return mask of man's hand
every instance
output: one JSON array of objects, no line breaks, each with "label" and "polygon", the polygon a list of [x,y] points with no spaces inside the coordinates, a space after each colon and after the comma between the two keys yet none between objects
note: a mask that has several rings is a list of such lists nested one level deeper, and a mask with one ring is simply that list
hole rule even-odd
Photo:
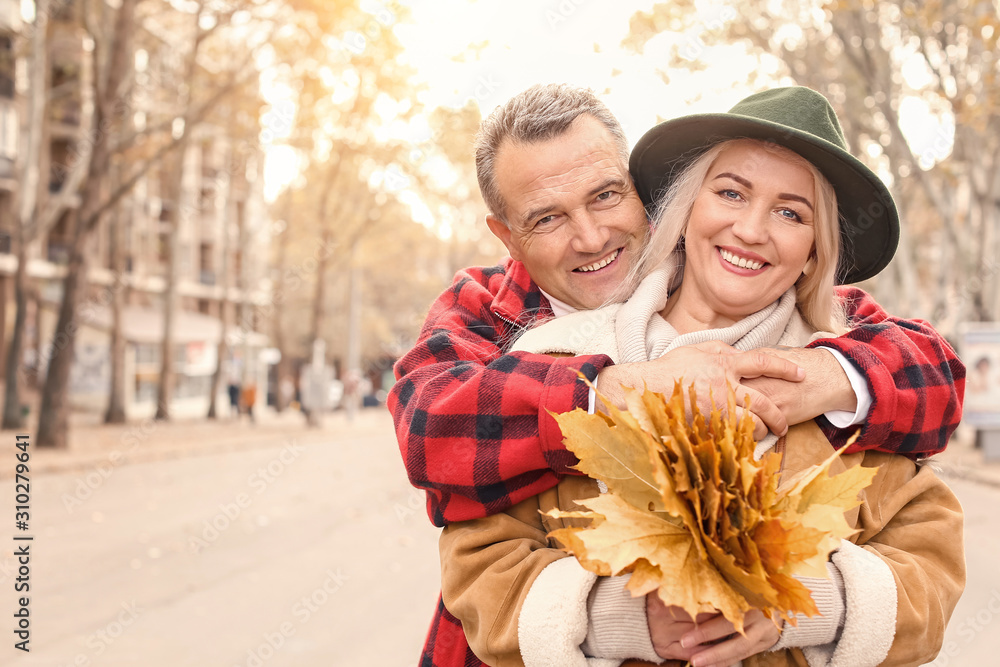
[{"label": "man's hand", "polygon": [[769,353],[794,363],[805,370],[805,379],[800,382],[789,382],[782,379],[763,376],[744,380],[744,385],[752,388],[768,398],[784,415],[788,424],[797,424],[834,410],[855,411],[857,407],[857,397],[843,368],[829,350],[805,348],[768,349]]},{"label": "man's hand", "polygon": [[786,432],[789,422],[778,405],[757,389],[749,385],[744,379],[767,378],[792,384],[802,382],[806,372],[786,356],[784,350],[763,349],[741,352],[723,343],[714,341],[674,349],[658,359],[646,362],[614,365],[601,370],[597,377],[598,390],[613,404],[624,408],[624,396],[621,385],[642,388],[644,383],[650,390],[670,395],[676,380],[683,378],[685,388],[694,382],[700,409],[706,413],[710,410],[712,397],[718,406],[725,408],[728,382],[735,392],[737,405],[750,411],[755,420],[755,436],[762,439],[769,429],[780,436]]},{"label": "man's hand", "polygon": [[729,667],[748,657],[765,651],[773,646],[780,637],[780,631],[773,621],[756,608],[745,614],[743,622],[743,634],[736,633],[732,624],[720,614],[700,624],[681,638],[681,646],[696,650],[689,660],[694,667]]}]

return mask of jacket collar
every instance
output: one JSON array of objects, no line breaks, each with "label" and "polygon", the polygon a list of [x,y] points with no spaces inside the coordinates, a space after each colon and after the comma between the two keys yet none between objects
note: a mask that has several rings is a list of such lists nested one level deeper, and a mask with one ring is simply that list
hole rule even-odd
[{"label": "jacket collar", "polygon": [[501,263],[504,273],[504,278],[491,304],[491,311],[499,317],[524,328],[540,319],[546,319],[553,316],[550,304],[530,276],[525,266],[520,262],[507,257]]}]

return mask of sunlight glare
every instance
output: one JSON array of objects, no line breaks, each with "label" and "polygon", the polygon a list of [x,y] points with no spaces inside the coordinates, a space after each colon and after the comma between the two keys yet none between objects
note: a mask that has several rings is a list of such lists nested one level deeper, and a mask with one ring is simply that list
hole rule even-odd
[{"label": "sunlight glare", "polygon": [[276,145],[268,148],[265,154],[264,175],[264,196],[266,201],[273,202],[284,188],[293,182],[299,176],[300,158],[297,151],[288,145]]},{"label": "sunlight glare", "polygon": [[900,127],[913,153],[917,156],[920,167],[925,170],[931,169],[934,165],[943,160],[951,153],[954,144],[955,120],[951,113],[938,114],[934,112],[925,100],[914,96],[909,96],[902,99],[899,112],[900,118]]},{"label": "sunlight glare", "polygon": [[[408,142],[413,146],[411,165],[446,187],[459,181],[450,163],[425,144],[434,137],[427,119],[436,107],[460,108],[473,100],[483,117],[512,96],[536,83],[564,82],[591,88],[604,100],[619,119],[632,145],[655,123],[685,114],[718,112],[729,108],[748,94],[767,85],[791,85],[779,58],[753,58],[744,43],[712,45],[712,33],[737,17],[734,8],[722,0],[699,0],[695,19],[677,32],[663,31],[648,41],[640,54],[622,45],[632,17],[637,11],[651,11],[657,0],[628,0],[614,4],[569,0],[541,5],[530,0],[458,0],[446,3],[395,0],[405,6],[411,20],[400,22],[398,5],[366,0],[363,9],[383,28],[390,28],[403,46],[403,61],[413,68],[412,89],[398,100],[383,92],[373,105],[380,125],[374,131],[378,140]],[[900,120],[909,141],[925,170],[950,153],[954,134],[954,120],[938,114],[919,98],[907,98],[900,109]],[[344,105],[356,94],[360,81],[354,68],[336,63],[321,71],[333,105]],[[419,196],[391,176],[379,185],[393,191],[413,209],[413,217],[437,232],[442,228]],[[926,76],[926,65],[918,55],[906,63],[902,74],[908,85],[918,87]],[[338,112],[333,109],[325,119],[324,131],[335,135],[344,129]],[[667,67],[674,54],[700,65],[694,69]],[[331,64],[350,45],[330,37]],[[882,148],[875,143],[863,148],[876,162],[882,155]],[[784,39],[793,43],[802,37],[801,31],[789,26]],[[295,162],[285,155],[267,163],[292,168]],[[411,118],[402,118],[413,105],[423,105],[422,112]],[[285,184],[294,178],[278,168]],[[269,183],[269,191],[281,190]]]}]

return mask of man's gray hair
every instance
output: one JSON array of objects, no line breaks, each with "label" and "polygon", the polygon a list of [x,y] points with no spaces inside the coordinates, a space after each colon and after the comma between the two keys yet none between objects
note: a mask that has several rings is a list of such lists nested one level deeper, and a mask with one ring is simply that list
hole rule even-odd
[{"label": "man's gray hair", "polygon": [[621,125],[610,111],[591,90],[566,84],[540,84],[523,91],[495,110],[481,123],[475,142],[476,170],[482,195],[491,213],[506,223],[506,206],[496,181],[495,164],[497,153],[506,140],[522,143],[532,143],[550,139],[563,134],[579,116],[586,114],[594,117],[608,129],[617,144],[623,163],[627,167],[629,154],[628,143]]}]

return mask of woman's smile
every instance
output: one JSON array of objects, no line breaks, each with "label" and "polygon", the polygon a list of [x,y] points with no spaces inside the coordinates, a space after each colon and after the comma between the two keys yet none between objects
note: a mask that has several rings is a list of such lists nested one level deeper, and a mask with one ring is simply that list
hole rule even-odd
[{"label": "woman's smile", "polygon": [[753,253],[737,251],[733,251],[719,246],[717,249],[724,266],[728,269],[739,275],[759,275],[768,264],[764,259]]}]

